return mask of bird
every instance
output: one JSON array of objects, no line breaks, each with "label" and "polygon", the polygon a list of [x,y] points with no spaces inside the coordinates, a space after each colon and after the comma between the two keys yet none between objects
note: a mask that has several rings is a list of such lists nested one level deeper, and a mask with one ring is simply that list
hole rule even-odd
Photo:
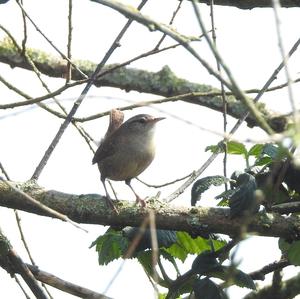
[{"label": "bird", "polygon": [[136,197],[136,203],[140,203],[144,207],[145,203],[135,191],[131,185],[131,180],[139,175],[150,165],[154,158],[155,154],[155,147],[154,136],[156,124],[166,118],[162,117],[155,117],[148,114],[139,114],[132,117],[123,123],[123,114],[120,110],[113,109],[110,113],[110,121],[108,129],[97,150],[93,158],[92,163],[97,164],[100,172],[100,179],[104,187],[108,205],[115,209],[114,205],[110,197],[105,183],[107,179],[118,181],[125,181]]}]

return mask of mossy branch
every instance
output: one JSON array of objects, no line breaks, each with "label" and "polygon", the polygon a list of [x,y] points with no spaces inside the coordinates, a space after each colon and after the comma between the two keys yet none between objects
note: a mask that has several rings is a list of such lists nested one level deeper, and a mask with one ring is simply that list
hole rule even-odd
[{"label": "mossy branch", "polygon": [[[162,203],[158,201],[149,202],[146,208],[142,208],[129,201],[123,200],[116,202],[116,206],[119,212],[118,216],[117,214],[106,206],[106,202],[104,197],[97,194],[84,194],[80,195],[68,194],[52,190],[46,190],[31,181],[26,183],[11,183],[45,205],[67,216],[74,221],[81,223],[119,226],[133,226],[138,227],[148,215],[150,209],[154,210],[156,215],[156,228],[184,231],[194,234],[213,233],[220,233],[232,236],[239,235],[243,219],[231,219],[229,216],[229,209],[225,208],[183,207],[176,207]],[[300,219],[292,216],[288,217],[284,217],[275,213],[270,214],[258,214],[249,222],[248,231],[263,236],[282,237],[291,240],[300,239]],[[46,212],[30,202],[26,201],[21,193],[17,193],[4,182],[0,182],[0,206],[21,210],[40,215],[49,216]]]}]

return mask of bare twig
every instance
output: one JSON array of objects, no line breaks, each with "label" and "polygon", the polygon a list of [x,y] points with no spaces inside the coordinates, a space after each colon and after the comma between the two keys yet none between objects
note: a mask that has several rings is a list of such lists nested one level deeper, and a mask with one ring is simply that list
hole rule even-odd
[{"label": "bare twig", "polygon": [[[158,246],[157,233],[155,219],[155,214],[153,210],[150,210],[149,213],[149,223],[151,239],[152,259],[152,267],[154,270],[158,262],[158,253],[159,255],[158,249],[159,251]],[[154,271],[153,276],[154,283],[155,283],[154,288],[157,292],[158,291],[157,284],[158,279],[158,275],[157,271]]]},{"label": "bare twig", "polygon": [[[58,143],[64,132],[72,120],[72,119],[88,92],[91,87],[95,81],[100,71],[106,63],[116,48],[118,47],[123,36],[133,21],[134,20],[128,20],[124,27],[118,35],[109,49],[99,64],[94,72],[91,76],[90,79],[77,100],[75,102],[72,108],[52,141],[49,146],[33,174],[31,179],[37,179],[40,175],[51,155],[53,151]],[[139,9],[145,4],[147,0],[143,0],[138,9]]]},{"label": "bare twig", "polygon": [[[166,200],[167,202],[171,202],[181,194],[182,194],[187,187],[191,185],[198,176],[202,174],[207,167],[213,162],[218,155],[218,153],[217,152],[212,154],[204,164],[195,172],[195,176],[190,178],[181,186],[174,192],[167,197]],[[277,68],[276,68],[255,98],[254,102],[260,101],[259,100],[264,93],[268,89],[271,84],[276,78],[281,69],[284,67],[284,62],[282,61]],[[245,120],[249,115],[248,111],[245,115],[238,120],[229,133],[231,137],[238,129]],[[295,43],[290,50],[287,57],[291,57],[295,52],[300,44],[300,37]]]},{"label": "bare twig", "polygon": [[88,76],[81,71],[66,55],[57,48],[54,44],[42,31],[36,24],[32,19],[27,13],[23,6],[17,1],[18,4],[22,11],[23,12],[34,27],[46,40],[57,52],[60,56],[73,66],[73,68],[77,70],[84,78],[88,78]]},{"label": "bare twig", "polygon": [[[200,27],[205,38],[214,56],[219,63],[222,67],[229,79],[232,87],[231,89],[234,94],[238,99],[242,101],[249,111],[260,125],[260,127],[266,131],[270,135],[274,133],[272,129],[264,119],[260,111],[256,107],[253,101],[248,98],[240,88],[237,83],[230,70],[223,60],[207,33],[199,10],[196,1],[192,0],[193,7]],[[220,81],[221,83],[225,84],[224,82]]]},{"label": "bare twig", "polygon": [[291,104],[293,116],[293,120],[295,125],[295,129],[297,133],[299,132],[299,128],[297,114],[297,107],[295,99],[293,94],[293,90],[292,85],[293,81],[291,78],[288,61],[288,57],[287,57],[284,45],[282,38],[280,23],[279,11],[280,7],[280,1],[278,0],[272,0],[274,14],[277,34],[279,48],[281,56],[283,60],[284,66],[285,75],[288,83],[287,87],[289,98]]},{"label": "bare twig", "polygon": [[72,23],[72,19],[73,13],[72,15],[73,9],[73,1],[71,0],[69,0],[68,5],[69,10],[68,19],[68,35],[67,52],[67,56],[69,60],[67,64],[66,81],[67,84],[72,78],[72,66],[70,62],[72,57],[71,53],[72,41],[72,31],[73,27]]},{"label": "bare twig", "polygon": [[191,173],[181,178],[177,179],[174,180],[169,182],[157,185],[149,184],[145,182],[138,178],[136,178],[137,180],[148,187],[155,188],[160,188],[168,186],[183,180],[193,175],[194,172]]},{"label": "bare twig", "polygon": [[[223,106],[223,131],[225,135],[227,132],[227,99],[226,97],[224,83],[220,82],[221,87],[221,91]],[[217,47],[217,39],[215,27],[214,14],[214,0],[211,0],[210,5],[211,26],[212,28],[212,36],[213,42],[215,47]],[[227,146],[227,142],[228,141],[224,140],[224,148],[223,169],[223,173],[224,177],[227,177],[227,150],[228,150]],[[219,60],[217,59],[216,58],[217,68],[220,74],[222,74],[221,66]],[[228,183],[224,181],[225,191],[229,190],[228,189]]]},{"label": "bare twig", "polygon": [[118,276],[123,268],[125,263],[128,258],[132,257],[132,256],[135,251],[135,250],[144,234],[147,226],[148,226],[149,222],[149,217],[145,217],[142,222],[137,233],[132,241],[129,246],[123,258],[124,259],[106,287],[103,293],[106,294]]},{"label": "bare twig", "polygon": [[52,217],[57,218],[63,221],[67,222],[80,229],[86,232],[88,231],[84,229],[77,224],[66,216],[44,205],[40,202],[35,199],[31,196],[14,186],[13,184],[6,180],[4,180],[1,176],[0,179],[2,181],[11,188],[11,189],[20,194],[27,200],[44,211]]}]

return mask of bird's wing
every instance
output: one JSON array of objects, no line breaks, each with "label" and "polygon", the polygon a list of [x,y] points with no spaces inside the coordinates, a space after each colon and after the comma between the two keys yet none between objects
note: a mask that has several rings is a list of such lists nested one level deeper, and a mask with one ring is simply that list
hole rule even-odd
[{"label": "bird's wing", "polygon": [[92,163],[94,164],[99,162],[112,155],[116,152],[118,144],[122,144],[124,142],[120,139],[123,139],[124,137],[122,133],[122,129],[118,129],[110,135],[104,138],[101,142],[93,158]]},{"label": "bird's wing", "polygon": [[98,163],[99,162],[105,158],[113,154],[113,148],[114,147],[110,146],[110,143],[108,139],[111,139],[109,138],[105,139],[103,139],[100,144],[97,150],[96,151],[92,161],[92,164]]}]

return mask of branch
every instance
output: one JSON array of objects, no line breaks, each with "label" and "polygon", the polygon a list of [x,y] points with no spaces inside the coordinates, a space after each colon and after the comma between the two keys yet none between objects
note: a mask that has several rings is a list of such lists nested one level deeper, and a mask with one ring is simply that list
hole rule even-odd
[{"label": "branch", "polygon": [[[249,1],[241,0],[214,0],[214,4],[216,5],[227,6],[231,6],[243,9],[264,8],[272,7],[272,2],[268,0],[247,0]],[[300,5],[299,1],[295,0],[281,0],[280,3],[282,7],[300,7]],[[210,5],[211,1],[212,0],[198,0],[198,2],[203,3]]]},{"label": "branch", "polygon": [[77,296],[81,298],[98,299],[111,299],[111,298],[101,294],[95,292],[83,287],[74,284],[64,280],[54,275],[41,270],[34,266],[27,264],[27,266],[31,271],[37,280],[56,288],[64,292]]},{"label": "branch", "polygon": [[265,287],[260,290],[256,292],[252,292],[244,297],[243,299],[275,299],[273,298],[280,299],[292,299],[296,297],[300,292],[300,274],[298,274],[298,275],[292,278],[282,282],[280,290],[276,290],[276,294],[274,294],[274,290],[272,286]]},{"label": "branch", "polygon": [[[207,107],[214,110],[222,113],[223,109],[223,104],[220,90],[209,85],[199,84],[177,77],[166,65],[160,72],[150,72],[134,68],[124,67],[116,68],[116,65],[107,65],[102,71],[106,74],[96,80],[94,85],[98,87],[102,86],[119,88],[128,91],[137,91],[141,93],[155,94],[166,97],[176,96],[189,93],[199,92],[204,94],[197,97],[192,95],[188,97],[181,99],[186,102]],[[33,49],[27,49],[29,55],[40,72],[48,76],[58,78],[62,78],[66,71],[66,62],[58,57],[52,56],[42,51]],[[23,60],[18,50],[14,47],[12,43],[5,40],[0,42],[0,62],[6,63],[12,67],[19,67],[24,69],[31,70],[30,65]],[[266,110],[263,104],[258,104],[257,107],[273,130],[277,132],[281,132],[285,129],[290,117],[290,116],[282,116]],[[239,119],[247,112],[247,108],[233,96],[227,96],[228,106],[227,111],[230,116]],[[78,60],[74,62],[84,73],[90,76],[97,65],[89,61]],[[72,80],[79,81],[85,79],[76,70],[72,70]],[[249,127],[257,126],[257,121],[250,115],[246,120]],[[57,113],[57,116],[64,118],[64,115]],[[110,68],[114,68],[113,72],[108,72]],[[73,118],[76,121],[82,121],[81,119]]]},{"label": "branch", "polygon": [[[76,195],[72,194],[68,194],[52,190],[46,190],[38,186],[34,186],[24,183],[17,185],[19,189],[24,190],[31,196],[48,206],[66,215],[72,220],[82,223],[119,226],[131,226],[138,227],[149,213],[152,208],[155,211],[157,228],[181,231],[185,231],[193,234],[214,233],[220,233],[232,236],[239,235],[243,219],[230,219],[229,214],[229,209],[225,208],[183,207],[175,207],[160,203],[161,202],[148,203],[146,208],[137,207],[133,202],[122,200],[115,203],[120,215],[117,215],[107,208],[105,197],[95,194]],[[291,240],[295,240],[300,238],[300,219],[294,216],[286,217],[274,213],[272,214],[257,214],[249,224],[248,228],[248,232],[254,232],[262,236],[282,237]],[[22,196],[9,187],[4,183],[0,181],[0,205],[6,207],[25,211],[41,215],[48,216],[43,210],[29,202],[24,201]]]},{"label": "branch", "polygon": [[39,285],[32,273],[27,266],[18,255],[15,251],[10,244],[8,240],[3,234],[0,229],[0,266],[5,269],[6,269],[9,274],[14,275],[15,273],[19,273],[37,299],[47,299],[47,296]]},{"label": "branch", "polygon": [[263,280],[265,279],[265,275],[275,271],[280,270],[290,265],[289,261],[285,258],[284,258],[280,260],[281,261],[271,263],[271,264],[265,266],[261,269],[253,272],[249,274],[253,280]]}]

